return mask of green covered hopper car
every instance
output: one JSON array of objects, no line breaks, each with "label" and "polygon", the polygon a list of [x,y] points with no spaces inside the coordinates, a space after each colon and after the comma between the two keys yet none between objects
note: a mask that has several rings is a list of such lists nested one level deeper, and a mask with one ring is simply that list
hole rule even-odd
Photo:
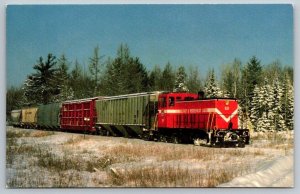
[{"label": "green covered hopper car", "polygon": [[143,137],[143,132],[155,127],[154,125],[156,117],[157,108],[158,96],[161,92],[147,92],[145,93],[139,93],[126,95],[122,95],[109,97],[102,97],[97,100],[96,101],[97,120],[96,124],[97,130],[101,135],[108,135],[130,137]]},{"label": "green covered hopper car", "polygon": [[41,105],[38,107],[37,116],[37,123],[38,127],[44,128],[55,129],[59,129],[60,125],[60,121],[59,117],[61,105],[61,103],[51,103],[53,104]]}]

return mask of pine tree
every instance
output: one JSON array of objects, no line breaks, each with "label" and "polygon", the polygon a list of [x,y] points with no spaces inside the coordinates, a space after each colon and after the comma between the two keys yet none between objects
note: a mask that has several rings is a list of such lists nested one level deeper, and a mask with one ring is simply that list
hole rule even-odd
[{"label": "pine tree", "polygon": [[205,94],[207,98],[212,98],[221,97],[222,95],[222,94],[219,87],[217,85],[214,72],[214,69],[213,69],[208,73],[208,77],[205,84],[204,89]]},{"label": "pine tree", "polygon": [[274,80],[278,79],[278,75],[280,75],[282,71],[282,66],[280,61],[278,60],[275,61],[269,64],[262,69],[262,73],[263,77],[268,78],[269,83],[273,83]]},{"label": "pine tree", "polygon": [[[94,80],[90,79],[90,75],[89,77],[82,68],[82,66],[76,59],[75,61],[75,66],[72,70],[69,77],[70,81],[69,84],[72,89],[74,93],[74,99],[80,99],[84,98],[93,97],[94,95]],[[68,89],[66,89],[66,92],[68,92]]]},{"label": "pine tree", "polygon": [[258,120],[257,127],[257,131],[264,131],[262,132],[270,131],[274,131],[274,126],[272,124],[271,119],[269,119],[266,112],[263,112],[261,117]]},{"label": "pine tree", "polygon": [[225,86],[223,88],[223,92],[226,98],[227,97],[233,98],[234,96],[234,88],[235,90],[234,84],[234,80],[235,82],[233,72],[229,69],[226,70],[228,71],[223,72],[223,82],[222,80],[223,84],[221,85]]},{"label": "pine tree", "polygon": [[128,62],[127,67],[124,72],[125,77],[126,93],[132,93],[143,92],[148,91],[148,77],[146,69],[144,65],[140,62],[139,58],[133,58],[131,57]]},{"label": "pine tree", "polygon": [[275,77],[273,83],[273,95],[274,103],[272,109],[272,110],[274,114],[274,121],[273,119],[275,129],[278,130],[285,130],[286,128],[284,119],[283,114],[282,104],[283,92],[282,87],[279,81],[278,77]]},{"label": "pine tree", "polygon": [[102,65],[101,61],[104,56],[100,56],[99,51],[100,49],[98,45],[94,48],[94,52],[93,55],[90,59],[89,70],[92,76],[93,82],[94,91],[94,95],[96,95],[100,92],[98,92],[100,81],[100,76]]},{"label": "pine tree", "polygon": [[162,86],[161,79],[162,81],[162,72],[159,66],[157,65],[156,64],[151,72],[150,71],[149,78],[149,91],[157,91],[161,90]]},{"label": "pine tree", "polygon": [[71,100],[74,99],[74,92],[71,86],[70,81],[70,77],[68,73],[69,65],[69,63],[67,59],[64,54],[58,59],[58,68],[55,74],[57,85],[58,90],[59,88],[59,94],[56,96],[54,101],[59,102],[67,100]]},{"label": "pine tree", "polygon": [[139,58],[135,57],[135,58],[130,56],[130,52],[128,46],[122,44],[118,49],[116,58],[107,60],[105,72],[102,79],[101,84],[103,88],[106,88],[103,93],[105,95],[117,95],[131,93],[139,92],[148,91],[148,84],[149,86],[148,75],[145,66],[140,62]]},{"label": "pine tree", "polygon": [[71,72],[70,77],[70,87],[73,89],[74,93],[74,97],[75,99],[79,99],[82,98],[82,89],[83,75],[81,66],[77,60],[75,60],[75,66]]},{"label": "pine tree", "polygon": [[260,100],[260,88],[256,85],[253,92],[253,97],[251,102],[250,117],[252,124],[256,130],[257,126],[258,128],[257,124],[258,126],[258,121],[261,115],[260,112],[261,107],[260,104],[261,103]]},{"label": "pine tree", "polygon": [[189,68],[189,72],[187,78],[187,88],[188,88],[190,92],[195,93],[199,92],[202,87],[201,79],[200,78],[199,71],[197,66],[190,66]]},{"label": "pine tree", "polygon": [[180,66],[177,71],[175,79],[175,83],[173,91],[176,92],[185,92],[189,91],[186,85],[186,83],[187,75],[186,75],[184,66]]},{"label": "pine tree", "polygon": [[267,131],[266,126],[267,128],[266,122],[267,124],[267,119],[266,114],[264,111],[262,115],[259,119],[258,118],[256,131]]},{"label": "pine tree", "polygon": [[285,125],[287,129],[292,130],[293,130],[294,109],[294,94],[293,87],[290,81],[290,78],[287,72],[285,72],[284,75],[282,87],[283,95],[281,100],[282,108],[282,113]]},{"label": "pine tree", "polygon": [[[21,109],[24,104],[24,98],[23,91],[21,87],[16,87],[12,86],[8,88],[6,94],[6,114],[9,115],[11,111],[12,110]],[[9,118],[8,116],[7,118]]]},{"label": "pine tree", "polygon": [[262,67],[259,60],[254,56],[249,60],[249,61],[242,71],[242,83],[241,81],[242,89],[242,93],[243,95],[241,96],[242,100],[242,104],[244,104],[245,110],[245,112],[248,112],[249,109],[251,109],[251,107],[249,107],[252,100],[253,92],[255,85],[259,85],[263,82],[261,82],[262,78]]},{"label": "pine tree", "polygon": [[172,91],[175,83],[175,77],[171,64],[168,62],[164,68],[162,75],[162,87],[161,89],[165,91]]},{"label": "pine tree", "polygon": [[59,89],[56,84],[55,77],[55,73],[57,70],[55,66],[57,62],[55,56],[50,53],[47,57],[47,60],[44,62],[42,57],[39,58],[38,63],[32,68],[37,71],[36,72],[28,76],[24,83],[24,94],[28,104],[37,104],[41,103],[46,104],[50,102],[53,102],[54,97],[59,94]]},{"label": "pine tree", "polygon": [[293,130],[294,126],[294,89],[292,84],[291,83],[288,75],[286,75],[285,92],[284,90],[285,96],[284,95],[285,99],[285,121],[286,125],[289,130]]},{"label": "pine tree", "polygon": [[241,78],[241,62],[240,60],[235,58],[232,64],[233,81],[233,97],[236,98],[240,98],[241,96],[241,82],[240,84]]}]

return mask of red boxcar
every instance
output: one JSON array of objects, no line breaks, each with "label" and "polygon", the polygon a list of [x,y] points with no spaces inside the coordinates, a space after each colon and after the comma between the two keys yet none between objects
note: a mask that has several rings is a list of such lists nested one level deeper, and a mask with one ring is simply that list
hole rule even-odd
[{"label": "red boxcar", "polygon": [[77,131],[80,131],[95,132],[96,113],[95,106],[95,100],[99,98],[90,98],[88,99],[77,100],[71,101],[67,101],[62,104],[62,106],[60,114],[60,123],[61,129]]}]

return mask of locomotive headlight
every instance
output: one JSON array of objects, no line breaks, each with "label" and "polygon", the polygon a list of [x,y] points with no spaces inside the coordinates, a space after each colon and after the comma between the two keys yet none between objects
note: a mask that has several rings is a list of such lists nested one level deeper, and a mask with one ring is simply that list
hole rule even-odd
[{"label": "locomotive headlight", "polygon": [[84,121],[88,122],[89,120],[90,122],[90,118],[88,117],[84,117]]}]

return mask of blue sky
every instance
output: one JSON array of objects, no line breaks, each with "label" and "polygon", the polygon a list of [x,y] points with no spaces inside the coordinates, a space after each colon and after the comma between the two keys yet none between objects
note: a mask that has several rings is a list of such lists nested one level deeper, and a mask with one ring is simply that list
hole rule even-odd
[{"label": "blue sky", "polygon": [[20,86],[29,74],[35,72],[32,68],[40,56],[46,57],[48,53],[52,53],[58,57],[65,54],[69,61],[74,62],[76,58],[81,64],[88,66],[89,58],[93,53],[93,48],[99,45],[101,55],[108,57],[114,57],[120,44],[125,43],[129,46],[132,56],[137,56],[150,71],[153,65],[157,64],[163,67],[168,61],[175,66],[183,65],[187,66],[192,65],[198,66],[201,74],[205,75],[208,69],[213,67],[218,71],[221,65],[232,62],[234,58],[238,58],[245,64],[251,56],[255,55],[261,60],[262,64],[268,64],[276,60],[280,60],[285,65],[293,66],[293,13],[291,5],[76,5],[10,5],[6,11],[6,38],[7,86]]}]

